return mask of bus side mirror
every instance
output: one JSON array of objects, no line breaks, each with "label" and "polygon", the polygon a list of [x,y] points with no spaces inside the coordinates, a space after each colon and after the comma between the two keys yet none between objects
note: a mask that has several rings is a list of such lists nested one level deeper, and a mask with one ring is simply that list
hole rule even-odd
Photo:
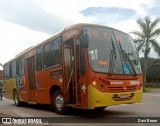
[{"label": "bus side mirror", "polygon": [[81,32],[80,35],[80,42],[83,48],[88,48],[88,37],[87,30],[85,30]]}]

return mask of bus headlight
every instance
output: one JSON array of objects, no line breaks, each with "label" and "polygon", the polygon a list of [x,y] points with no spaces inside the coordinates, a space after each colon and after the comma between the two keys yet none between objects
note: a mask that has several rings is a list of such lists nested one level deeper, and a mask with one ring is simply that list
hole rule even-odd
[{"label": "bus headlight", "polygon": [[100,84],[98,87],[98,89],[102,92],[104,92],[104,89],[102,85]]},{"label": "bus headlight", "polygon": [[95,88],[102,92],[106,91],[105,90],[104,86],[102,84],[98,83],[96,82],[98,81],[93,81],[92,84]]},{"label": "bus headlight", "polygon": [[94,86],[98,85],[97,84],[96,80],[95,82],[94,80],[92,84],[94,85],[92,86]]}]

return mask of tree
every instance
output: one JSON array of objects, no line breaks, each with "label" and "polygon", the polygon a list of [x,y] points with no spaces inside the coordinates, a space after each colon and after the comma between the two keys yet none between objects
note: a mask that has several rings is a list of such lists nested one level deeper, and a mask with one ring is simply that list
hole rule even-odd
[{"label": "tree", "polygon": [[137,48],[138,52],[141,51],[144,53],[144,57],[143,72],[144,88],[145,89],[146,80],[147,68],[148,67],[147,64],[148,56],[151,50],[151,48],[155,51],[158,56],[160,56],[160,45],[157,40],[158,36],[159,38],[160,31],[160,27],[159,29],[158,25],[160,22],[160,18],[158,17],[156,18],[152,21],[150,17],[148,15],[147,17],[141,18],[137,20],[137,25],[139,26],[140,30],[141,31],[136,31],[130,32],[136,36],[136,38],[134,40],[135,43]]}]

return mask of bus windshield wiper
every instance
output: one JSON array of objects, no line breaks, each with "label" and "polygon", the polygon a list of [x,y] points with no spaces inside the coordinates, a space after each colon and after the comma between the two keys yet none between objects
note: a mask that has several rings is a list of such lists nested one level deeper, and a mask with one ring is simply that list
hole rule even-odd
[{"label": "bus windshield wiper", "polygon": [[134,73],[134,76],[138,75],[137,74],[135,68],[133,64],[129,58],[125,50],[123,48],[122,50],[122,46],[120,42],[120,41],[118,42],[119,44],[122,56],[127,58],[128,61]]},{"label": "bus windshield wiper", "polygon": [[109,75],[111,76],[113,72],[114,67],[114,63],[113,59],[116,59],[116,50],[112,37],[111,39],[112,45],[112,49],[110,55],[109,69]]}]

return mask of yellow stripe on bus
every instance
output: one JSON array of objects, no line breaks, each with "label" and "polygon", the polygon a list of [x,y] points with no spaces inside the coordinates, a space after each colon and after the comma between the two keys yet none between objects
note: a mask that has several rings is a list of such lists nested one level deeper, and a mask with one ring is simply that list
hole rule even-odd
[{"label": "yellow stripe on bus", "polygon": [[[88,88],[88,108],[93,108],[97,107],[108,106],[120,104],[124,104],[137,103],[141,102],[142,96],[142,89],[137,91],[132,92],[128,92],[114,93],[101,92],[95,88],[91,85],[89,85]],[[134,93],[134,95],[132,99],[130,100],[118,100],[120,101],[116,100],[117,101],[113,100],[112,96],[113,98],[113,94],[118,94],[119,97],[121,93],[122,94],[126,94],[131,95],[131,93]]]}]

